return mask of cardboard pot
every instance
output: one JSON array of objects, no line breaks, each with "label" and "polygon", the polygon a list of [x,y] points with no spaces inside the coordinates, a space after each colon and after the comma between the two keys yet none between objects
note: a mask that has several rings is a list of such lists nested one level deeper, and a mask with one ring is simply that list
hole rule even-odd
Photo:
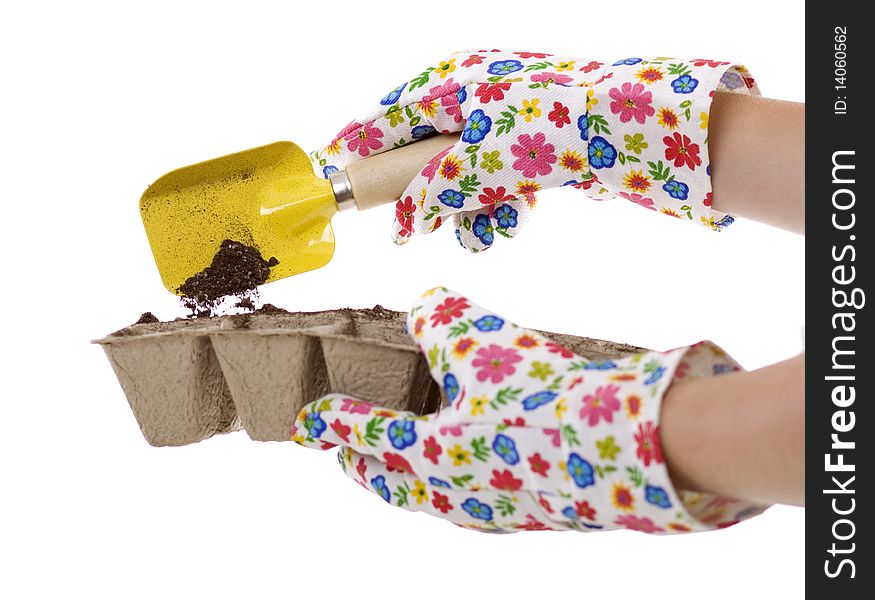
[{"label": "cardboard pot", "polygon": [[[251,439],[261,441],[284,441],[289,439],[291,426],[296,415],[305,404],[333,390],[338,390],[363,399],[378,401],[395,408],[406,409],[408,400],[416,394],[409,372],[416,355],[409,347],[398,347],[388,342],[399,323],[392,312],[374,309],[370,311],[337,310],[314,313],[293,313],[277,315],[252,315],[243,319],[226,319],[209,335],[243,425]],[[357,325],[362,319],[385,324],[372,329],[370,337],[362,338]],[[381,369],[379,385],[373,383],[373,371]]]},{"label": "cardboard pot", "polygon": [[113,368],[146,440],[153,446],[176,446],[197,442],[216,434],[239,430],[241,426],[232,397],[209,339],[199,329],[190,325],[159,329],[154,326],[151,331],[142,326],[131,327],[98,341],[102,346]]}]

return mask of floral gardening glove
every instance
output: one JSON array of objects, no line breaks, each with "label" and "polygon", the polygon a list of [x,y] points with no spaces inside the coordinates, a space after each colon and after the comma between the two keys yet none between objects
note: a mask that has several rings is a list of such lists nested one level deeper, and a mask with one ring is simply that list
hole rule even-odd
[{"label": "floral gardening glove", "polygon": [[451,214],[459,243],[473,251],[489,248],[497,235],[513,237],[534,205],[536,190],[572,184],[598,200],[619,196],[653,210],[706,225],[717,231],[732,222],[732,217],[712,212],[707,145],[708,116],[715,89],[750,94],[760,93],[744,67],[721,61],[629,58],[611,63],[531,52],[489,51],[457,53],[395,88],[380,101],[380,106],[359,120],[351,122],[327,146],[311,154],[315,168],[325,176],[351,162],[439,132],[461,132],[461,140],[434,157],[411,183],[396,204],[393,240],[403,244],[415,233],[432,232]]},{"label": "floral gardening glove", "polygon": [[659,442],[660,400],[672,382],[687,378],[714,376],[740,367],[710,342],[666,352],[648,352],[614,361],[589,361],[531,331],[517,326],[444,287],[429,291],[409,313],[407,326],[427,356],[433,377],[441,384],[451,405],[437,413],[423,416],[386,409],[340,394],[331,394],[303,408],[292,428],[292,439],[302,445],[324,449],[341,444],[340,461],[347,475],[391,504],[436,515],[464,527],[505,533],[524,529],[591,530],[626,528],[652,533],[670,533],[721,528],[762,512],[766,507],[707,494],[678,493],[671,483]]}]

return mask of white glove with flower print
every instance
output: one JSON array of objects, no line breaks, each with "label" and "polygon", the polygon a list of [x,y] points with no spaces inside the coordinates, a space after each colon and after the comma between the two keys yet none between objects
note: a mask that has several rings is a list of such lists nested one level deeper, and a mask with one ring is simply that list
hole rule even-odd
[{"label": "white glove with flower print", "polygon": [[397,203],[392,239],[399,243],[407,242],[413,234],[432,232],[451,214],[459,243],[474,252],[491,247],[497,235],[513,237],[535,205],[535,191],[571,184],[598,200],[619,196],[650,209],[719,229],[731,223],[732,217],[712,212],[707,143],[709,107],[715,90],[759,94],[753,79],[743,67],[723,61],[629,58],[609,63],[530,52],[489,51],[457,53],[391,91],[380,102],[380,107],[345,127],[327,146],[311,154],[315,169],[325,176],[353,161],[438,133],[461,132],[461,140],[434,157],[410,184]]},{"label": "white glove with flower print", "polygon": [[468,528],[497,532],[539,529],[587,531],[624,528],[651,533],[676,533],[725,527],[764,511],[763,506],[707,494],[679,493],[671,483],[661,448],[659,434],[661,402],[668,387],[679,379],[716,376],[740,368],[716,346],[707,342],[666,352],[648,352],[613,361],[590,361],[441,287],[425,295],[409,314],[407,326],[427,357],[433,376],[443,388],[451,405],[435,414],[423,416],[387,409],[337,393],[307,405],[299,414],[292,429],[292,439],[302,445],[322,449],[341,445],[340,459],[346,474],[390,504],[431,514]]}]

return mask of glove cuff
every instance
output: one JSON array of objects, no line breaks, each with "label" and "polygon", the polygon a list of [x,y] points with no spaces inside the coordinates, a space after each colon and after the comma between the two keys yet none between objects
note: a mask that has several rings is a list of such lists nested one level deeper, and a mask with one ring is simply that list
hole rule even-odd
[{"label": "glove cuff", "polygon": [[728,62],[698,59],[628,58],[607,65],[593,85],[588,104],[589,164],[593,178],[576,185],[597,201],[620,197],[650,209],[720,231],[735,220],[732,216],[713,210],[711,204],[712,193],[708,147],[708,128],[711,102],[715,91],[759,95],[758,87],[745,67]]},{"label": "glove cuff", "polygon": [[[662,534],[712,530],[729,526],[763,512],[768,507],[712,494],[677,491],[671,480],[661,447],[660,426],[662,401],[671,384],[688,379],[717,376],[742,369],[739,365],[721,349],[712,343],[706,341],[667,352],[649,352],[617,361],[619,375],[613,375],[611,379],[620,379],[616,396],[621,396],[627,418],[612,443],[625,459],[616,462],[626,467],[608,472],[614,460],[595,466],[608,485],[600,484],[602,497],[596,502],[610,513],[602,514],[599,521],[644,532]],[[600,458],[610,458],[610,449],[601,436],[601,441],[596,443]],[[581,490],[572,489],[572,496],[582,496]],[[631,378],[626,384],[621,381],[627,377]]]}]

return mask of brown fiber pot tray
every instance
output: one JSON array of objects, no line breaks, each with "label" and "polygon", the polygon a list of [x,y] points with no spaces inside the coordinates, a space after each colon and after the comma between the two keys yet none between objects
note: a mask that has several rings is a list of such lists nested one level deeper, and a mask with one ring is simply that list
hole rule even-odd
[{"label": "brown fiber pot tray", "polygon": [[[255,314],[133,325],[99,340],[115,372],[146,440],[153,446],[180,446],[200,441],[216,434],[245,429],[253,441],[287,441],[294,417],[305,404],[333,390],[392,408],[424,414],[436,410],[443,401],[440,387],[432,380],[424,357],[404,330],[405,313],[376,308],[358,310],[346,309],[307,313]],[[629,345],[541,331],[552,340],[589,359],[616,358],[643,350]]]}]

